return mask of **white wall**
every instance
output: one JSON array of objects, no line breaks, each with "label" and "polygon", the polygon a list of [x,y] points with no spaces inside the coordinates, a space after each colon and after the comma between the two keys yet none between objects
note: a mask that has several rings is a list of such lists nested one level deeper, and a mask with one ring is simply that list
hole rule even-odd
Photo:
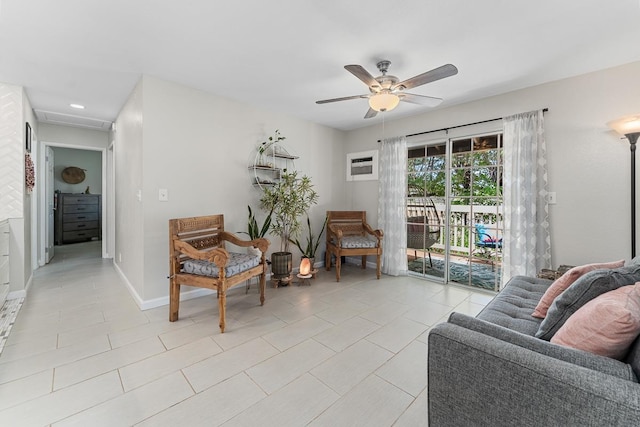
[{"label": "white wall", "polygon": [[[0,97],[3,101],[0,105],[0,116],[2,120],[0,124],[0,219],[9,219],[10,233],[10,293],[8,298],[14,298],[24,296],[32,276],[31,241],[32,232],[31,227],[32,195],[27,192],[25,182],[25,162],[26,146],[25,141],[26,127],[25,123],[29,122],[35,137],[38,129],[32,112],[30,103],[22,87],[8,84],[0,83]],[[38,160],[33,156],[37,151],[34,145],[31,155],[34,161]]]},{"label": "white wall", "polygon": [[[550,108],[545,115],[550,191],[557,191],[557,204],[549,206],[552,237],[552,261],[554,266],[630,258],[630,165],[629,143],[606,127],[606,122],[624,115],[639,112],[640,88],[638,81],[640,62],[631,64],[513,92],[404,119],[385,122],[385,137],[409,134],[506,116],[535,109]],[[375,225],[377,217],[377,197],[367,196],[377,193],[377,182],[346,182],[347,209],[365,209]],[[382,137],[381,124],[348,132],[344,153],[378,148],[376,141]]]},{"label": "white wall", "polygon": [[[93,151],[56,147],[53,148],[54,154],[54,189],[64,193],[84,193],[88,186],[91,194],[102,194],[102,154],[98,151]],[[85,178],[81,183],[73,184],[65,182],[62,178],[62,173],[65,168],[74,166],[84,170],[85,174]]]},{"label": "white wall", "polygon": [[[292,153],[301,156],[295,163],[296,169],[311,177],[319,196],[319,203],[311,209],[312,223],[319,227],[327,210],[336,208],[335,201],[341,199],[344,170],[333,161],[342,156],[343,132],[273,112],[266,111],[160,79],[144,76],[116,120],[115,144],[116,190],[116,219],[117,227],[115,261],[141,306],[149,307],[168,303],[168,220],[172,218],[221,213],[225,215],[226,229],[233,232],[246,231],[247,205],[252,205],[261,220],[265,214],[258,209],[260,192],[251,185],[251,175],[247,167],[260,141],[278,129],[287,138],[284,144]],[[157,191],[162,188],[168,190],[169,202],[159,202]],[[279,238],[271,236],[271,251],[279,248]],[[141,200],[136,196],[140,189]]]},{"label": "white wall", "polygon": [[143,83],[141,80],[134,90],[119,115],[115,123],[114,142],[114,151],[116,198],[115,202],[116,236],[114,262],[127,281],[140,305],[144,295],[143,264],[144,260],[143,255],[144,223],[142,203],[144,199],[138,200],[137,194],[139,190],[142,197],[143,173],[143,112],[142,87]]},{"label": "white wall", "polygon": [[38,127],[39,137],[40,141],[56,146],[63,146],[81,149],[83,148],[92,149],[103,149],[107,147],[109,142],[109,133],[107,132],[90,129],[45,123],[39,123]]},{"label": "white wall", "polygon": [[0,220],[11,218],[21,218],[24,213],[23,209],[24,201],[24,137],[25,127],[23,103],[24,99],[22,87],[0,83],[0,96],[3,101],[0,105],[0,116],[2,120],[0,126]]}]

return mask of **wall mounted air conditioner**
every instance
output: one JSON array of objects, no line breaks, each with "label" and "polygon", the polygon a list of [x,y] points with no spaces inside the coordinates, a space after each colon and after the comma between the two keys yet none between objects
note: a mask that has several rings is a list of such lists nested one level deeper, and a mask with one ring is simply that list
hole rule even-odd
[{"label": "wall mounted air conditioner", "polygon": [[346,180],[351,181],[378,180],[378,150],[372,150],[370,151],[366,151],[347,154],[347,161]]}]

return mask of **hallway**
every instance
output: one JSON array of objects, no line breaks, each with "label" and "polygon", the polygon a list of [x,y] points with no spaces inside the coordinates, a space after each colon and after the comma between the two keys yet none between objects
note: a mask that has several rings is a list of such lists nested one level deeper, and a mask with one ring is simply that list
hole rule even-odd
[{"label": "hallway", "polygon": [[260,308],[256,286],[235,288],[228,295],[227,332],[219,334],[216,296],[209,295],[181,303],[180,321],[169,323],[167,306],[140,312],[111,262],[100,258],[100,241],[57,247],[53,262],[35,272],[34,280],[0,359],[0,419],[9,426],[76,425],[189,425],[262,426],[311,425],[426,426],[426,335],[431,326],[445,319],[452,310],[474,315],[492,298],[489,294],[448,287],[409,277],[383,277],[377,281],[372,270],[346,265],[341,282],[335,283],[335,272],[321,270],[310,286],[267,287],[265,306]]}]

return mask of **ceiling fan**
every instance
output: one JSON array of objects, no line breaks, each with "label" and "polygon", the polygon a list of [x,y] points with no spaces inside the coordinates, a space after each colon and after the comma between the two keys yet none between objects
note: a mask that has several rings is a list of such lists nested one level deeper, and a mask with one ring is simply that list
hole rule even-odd
[{"label": "ceiling fan", "polygon": [[453,64],[447,64],[418,75],[403,81],[392,75],[386,75],[391,62],[387,60],[377,62],[377,67],[382,75],[374,77],[360,65],[346,65],[344,68],[369,86],[370,94],[350,96],[316,101],[317,104],[321,104],[354,99],[369,99],[370,108],[363,118],[372,118],[379,112],[390,111],[396,107],[401,101],[434,107],[442,102],[441,98],[432,97],[404,92],[404,90],[409,89],[458,74],[458,70]]}]

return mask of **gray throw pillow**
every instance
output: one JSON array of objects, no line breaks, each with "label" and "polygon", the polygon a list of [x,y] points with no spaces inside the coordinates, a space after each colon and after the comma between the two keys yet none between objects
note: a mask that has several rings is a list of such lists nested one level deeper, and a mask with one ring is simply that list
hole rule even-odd
[{"label": "gray throw pillow", "polygon": [[636,264],[614,269],[595,270],[582,276],[556,298],[551,305],[535,336],[545,340],[550,340],[570,316],[592,299],[602,294],[626,285],[631,285],[640,280],[640,264]]}]

